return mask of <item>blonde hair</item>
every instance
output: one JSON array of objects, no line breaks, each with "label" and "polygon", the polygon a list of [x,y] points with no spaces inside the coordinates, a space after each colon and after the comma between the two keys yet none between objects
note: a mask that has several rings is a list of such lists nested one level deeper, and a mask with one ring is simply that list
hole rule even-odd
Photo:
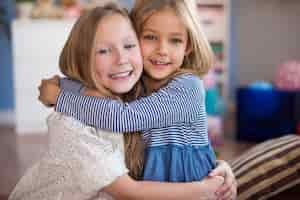
[{"label": "blonde hair", "polygon": [[191,51],[184,59],[181,71],[191,72],[201,76],[207,73],[209,69],[212,65],[214,57],[210,46],[200,24],[195,0],[136,0],[134,7],[132,11],[131,16],[136,30],[139,36],[143,30],[143,26],[146,21],[156,12],[164,9],[169,8],[173,9],[177,15],[182,21],[185,25],[188,33],[188,47]]},{"label": "blonde hair", "polygon": [[[73,27],[60,55],[59,62],[59,66],[62,73],[69,78],[80,81],[82,83],[87,87],[98,89],[103,94],[108,96],[115,97],[112,93],[101,85],[97,83],[95,75],[95,40],[97,32],[97,27],[100,22],[105,16],[109,16],[115,14],[119,14],[130,20],[127,11],[119,6],[118,4],[111,2],[102,6],[98,6],[84,13],[77,21]],[[124,133],[125,157],[125,162],[130,171],[130,175],[134,178],[139,178],[142,172],[143,164],[142,144],[140,133]],[[127,96],[126,100],[130,100]],[[133,94],[131,97],[135,97]]]}]

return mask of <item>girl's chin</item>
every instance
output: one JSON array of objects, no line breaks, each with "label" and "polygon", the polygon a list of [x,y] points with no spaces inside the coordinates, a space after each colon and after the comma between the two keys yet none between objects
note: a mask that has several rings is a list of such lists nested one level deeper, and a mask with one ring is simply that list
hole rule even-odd
[{"label": "girl's chin", "polygon": [[149,73],[148,76],[149,77],[154,80],[159,81],[165,80],[169,75],[168,73],[155,73],[151,72],[153,73]]},{"label": "girl's chin", "polygon": [[112,88],[111,87],[111,91],[117,95],[122,95],[127,93],[132,89],[134,85],[130,85],[126,86],[127,85],[123,85],[121,86],[116,86]]},{"label": "girl's chin", "polygon": [[111,81],[109,85],[110,90],[114,93],[120,95],[127,93],[133,88],[138,81],[139,80],[135,77],[132,76],[127,79],[120,79]]}]

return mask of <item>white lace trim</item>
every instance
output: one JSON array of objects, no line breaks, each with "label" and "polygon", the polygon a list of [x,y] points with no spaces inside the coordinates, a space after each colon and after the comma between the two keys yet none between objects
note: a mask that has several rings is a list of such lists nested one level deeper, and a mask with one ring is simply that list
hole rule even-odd
[{"label": "white lace trim", "polygon": [[49,138],[50,136],[49,150],[34,166],[27,171],[10,195],[9,200],[16,200],[20,199],[25,200],[39,200],[43,199],[48,200],[58,200],[71,199],[75,200],[92,199],[112,199],[108,194],[102,193],[98,196],[100,190],[124,174],[129,173],[125,165],[124,156],[123,134],[114,134],[101,130],[97,130],[91,127],[84,125],[78,121],[59,113],[54,112],[47,118]]}]

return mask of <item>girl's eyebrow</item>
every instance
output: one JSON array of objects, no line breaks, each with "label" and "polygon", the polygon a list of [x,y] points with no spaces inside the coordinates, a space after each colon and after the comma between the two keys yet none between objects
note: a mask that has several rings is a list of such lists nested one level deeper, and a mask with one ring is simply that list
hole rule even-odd
[{"label": "girl's eyebrow", "polygon": [[112,45],[108,42],[104,41],[100,42],[98,42],[97,41],[96,46],[107,46]]},{"label": "girl's eyebrow", "polygon": [[[133,41],[137,41],[137,39],[135,35],[128,35],[126,36],[120,39],[122,40],[119,41],[126,41],[130,40]],[[104,45],[102,44],[106,45],[110,45],[114,43],[114,41],[108,40],[103,40],[101,41],[97,41],[97,44],[101,44]]]},{"label": "girl's eyebrow", "polygon": [[122,40],[124,41],[133,41],[131,42],[136,41],[137,41],[136,36],[130,35],[131,36],[127,36],[127,37]]},{"label": "girl's eyebrow", "polygon": [[178,36],[183,37],[185,35],[183,33],[175,32],[170,34],[173,36]]},{"label": "girl's eyebrow", "polygon": [[[171,32],[169,33],[173,36],[178,36],[183,37],[184,35],[184,33],[178,32]],[[152,33],[160,32],[150,28],[145,28],[144,30],[143,28],[143,32],[154,32]]]},{"label": "girl's eyebrow", "polygon": [[148,31],[149,32],[158,32],[150,28],[144,28],[143,31],[144,32]]}]

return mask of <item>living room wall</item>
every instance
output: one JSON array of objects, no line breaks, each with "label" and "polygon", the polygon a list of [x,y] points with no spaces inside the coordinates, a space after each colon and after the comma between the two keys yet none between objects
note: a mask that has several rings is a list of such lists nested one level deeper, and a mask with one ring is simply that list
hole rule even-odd
[{"label": "living room wall", "polygon": [[271,0],[267,1],[253,0],[240,0],[238,1],[234,1],[236,9],[237,35],[237,42],[238,54],[237,79],[238,85],[244,85],[252,82],[256,80],[261,80],[272,81],[277,67],[282,62],[293,59],[300,59],[300,28],[299,24],[300,18],[300,1],[296,0]]}]

